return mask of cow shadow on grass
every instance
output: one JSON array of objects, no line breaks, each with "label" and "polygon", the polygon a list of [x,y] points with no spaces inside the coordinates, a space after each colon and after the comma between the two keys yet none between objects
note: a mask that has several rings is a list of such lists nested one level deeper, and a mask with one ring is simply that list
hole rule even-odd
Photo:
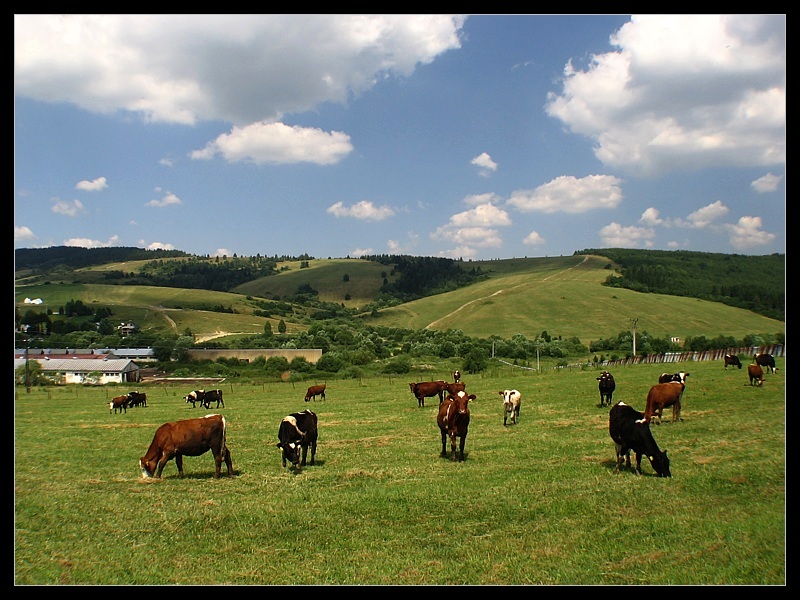
[{"label": "cow shadow on grass", "polygon": [[642,470],[642,475],[637,475],[635,468],[635,463],[633,460],[630,469],[623,464],[618,473],[613,473],[617,465],[616,460],[612,459],[603,460],[601,464],[609,471],[615,476],[631,475],[645,477],[652,477],[659,478],[658,474],[652,470],[648,471],[649,464],[645,466],[646,458],[643,457]]}]

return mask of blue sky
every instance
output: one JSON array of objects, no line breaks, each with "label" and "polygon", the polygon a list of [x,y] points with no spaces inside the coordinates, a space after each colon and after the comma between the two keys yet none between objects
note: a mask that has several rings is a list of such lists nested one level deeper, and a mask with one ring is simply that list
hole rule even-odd
[{"label": "blue sky", "polygon": [[119,246],[176,249],[199,255],[311,255],[320,259],[388,253],[475,259],[568,255],[586,248],[616,247],[687,250],[758,255],[785,252],[785,163],[786,15],[434,15],[15,15],[14,248],[66,245],[89,247]]}]

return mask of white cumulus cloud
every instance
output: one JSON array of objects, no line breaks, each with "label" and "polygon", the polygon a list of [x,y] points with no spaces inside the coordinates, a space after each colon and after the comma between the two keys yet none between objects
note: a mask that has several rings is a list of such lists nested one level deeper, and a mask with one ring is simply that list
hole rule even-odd
[{"label": "white cumulus cloud", "polygon": [[783,178],[783,176],[774,175],[771,173],[767,173],[767,174],[752,182],[750,187],[759,193],[766,193],[776,191],[780,182]]},{"label": "white cumulus cloud", "polygon": [[624,198],[620,188],[621,180],[613,176],[603,175],[591,175],[580,179],[572,176],[560,176],[533,190],[518,190],[512,193],[507,204],[523,212],[537,212],[552,213],[558,212],[573,213],[582,213],[590,210],[616,208]]},{"label": "white cumulus cloud", "polygon": [[344,203],[340,201],[328,207],[327,212],[337,217],[350,217],[362,220],[380,221],[389,218],[395,214],[394,210],[389,207],[385,206],[376,207],[371,201],[360,201],[348,207],[344,205]]},{"label": "white cumulus cloud", "polygon": [[106,177],[100,177],[91,181],[87,180],[82,180],[76,184],[75,189],[86,191],[100,191],[105,189],[108,187]]}]

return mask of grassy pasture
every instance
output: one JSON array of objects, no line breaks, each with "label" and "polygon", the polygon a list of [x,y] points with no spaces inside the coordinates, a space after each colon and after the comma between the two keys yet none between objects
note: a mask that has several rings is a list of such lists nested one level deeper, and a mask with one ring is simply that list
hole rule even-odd
[{"label": "grassy pasture", "polygon": [[[464,463],[441,457],[435,398],[419,409],[405,378],[328,381],[327,401],[303,403],[305,387],[289,383],[219,384],[225,394],[226,416],[235,477],[214,480],[211,454],[184,459],[185,479],[178,479],[174,460],[167,464],[162,480],[141,480],[137,464],[162,422],[205,415],[181,400],[193,386],[172,384],[147,387],[148,407],[110,415],[104,402],[129,388],[71,386],[15,391],[15,583],[20,584],[617,584],[786,584],[785,401],[784,358],[777,375],[767,375],[763,388],[749,387],[745,369],[725,370],[720,362],[628,366],[612,370],[618,384],[614,397],[643,411],[646,392],[663,370],[690,372],[681,422],[650,426],[660,447],[670,454],[673,478],[657,479],[645,458],[642,478],[626,471],[614,475],[614,447],[608,435],[608,408],[600,408],[595,370],[563,369],[537,373],[499,365],[480,375],[463,374],[469,390],[476,394]],[[316,411],[321,425],[317,464],[295,472],[281,467],[276,435],[281,417],[306,407]],[[524,393],[519,425],[503,428],[499,390],[513,386]],[[430,374],[431,379],[449,377],[445,372]]]},{"label": "grassy pasture", "polygon": [[[638,318],[638,329],[658,338],[729,335],[741,340],[746,334],[774,334],[785,330],[785,323],[745,310],[693,298],[641,293],[601,286],[609,274],[607,258],[576,256],[475,262],[490,277],[467,287],[382,310],[376,317],[365,315],[368,324],[417,329],[428,327],[439,330],[459,329],[469,336],[485,338],[495,334],[507,339],[518,333],[532,339],[545,330],[552,336],[577,337],[586,345],[602,338],[610,338],[630,329],[631,319]],[[382,283],[380,274],[386,266],[354,259],[311,260],[309,268],[299,269],[299,263],[290,263],[290,270],[240,286],[235,293],[160,287],[86,284],[15,285],[16,308],[23,314],[32,307],[23,303],[26,297],[45,300],[35,311],[57,310],[70,299],[112,308],[115,320],[132,320],[145,330],[152,328],[183,333],[187,328],[201,340],[224,333],[261,334],[267,318],[252,315],[254,305],[245,298],[250,295],[268,298],[294,293],[305,282],[320,291],[320,298],[357,307],[372,299]],[[306,329],[306,325],[286,317],[285,321],[289,334]],[[218,305],[235,309],[235,314],[199,310],[199,308]],[[272,332],[277,331],[278,319],[271,318]],[[353,296],[349,303],[341,300],[347,292]],[[344,273],[349,275],[350,282],[343,282]]]}]

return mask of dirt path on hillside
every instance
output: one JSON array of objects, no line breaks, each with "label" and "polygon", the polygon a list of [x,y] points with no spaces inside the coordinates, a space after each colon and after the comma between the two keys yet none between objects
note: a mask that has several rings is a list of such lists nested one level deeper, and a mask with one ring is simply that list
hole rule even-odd
[{"label": "dirt path on hillside", "polygon": [[[472,300],[462,305],[448,314],[428,324],[425,328],[428,329],[434,327],[439,323],[457,314],[471,305],[477,302],[481,302],[508,291],[531,285],[530,283],[523,283],[513,287],[501,289],[489,295]],[[584,257],[582,262],[574,266],[558,272],[546,277],[541,281],[543,282],[555,276],[560,275],[579,266],[584,263],[589,259],[588,255]]]}]

